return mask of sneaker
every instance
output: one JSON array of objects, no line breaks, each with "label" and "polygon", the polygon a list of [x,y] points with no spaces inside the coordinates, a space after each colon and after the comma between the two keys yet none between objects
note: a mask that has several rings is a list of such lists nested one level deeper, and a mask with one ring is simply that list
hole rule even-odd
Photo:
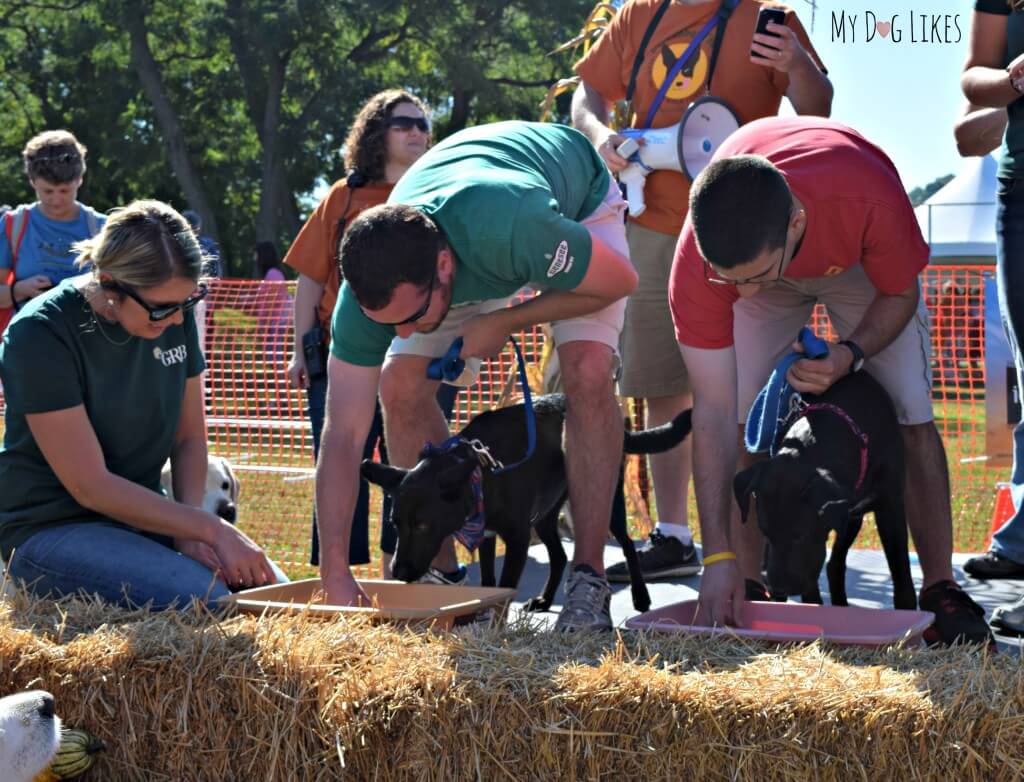
[{"label": "sneaker", "polygon": [[468,569],[464,566],[460,565],[457,571],[446,573],[434,567],[430,567],[424,575],[418,579],[416,583],[458,586],[464,585],[468,577]]},{"label": "sneaker", "polygon": [[555,632],[572,633],[584,631],[607,631],[612,629],[610,610],[611,589],[607,580],[599,575],[588,565],[579,565],[572,570],[566,583],[564,603],[555,625]]},{"label": "sneaker", "polygon": [[933,612],[936,618],[934,624],[925,631],[924,638],[931,645],[943,644],[948,645],[964,642],[968,643],[993,642],[993,637],[984,619],[984,609],[980,606],[955,582],[946,580],[935,583],[921,592],[919,601],[920,609]]},{"label": "sneaker", "polygon": [[1014,636],[1024,636],[1024,595],[1014,603],[998,606],[993,611],[989,624],[1004,634]]},{"label": "sneaker", "polygon": [[744,580],[745,592],[744,599],[747,601],[754,601],[767,602],[771,601],[770,593],[764,584],[755,580],[749,578]]},{"label": "sneaker", "polygon": [[1009,579],[1024,578],[1024,565],[1018,562],[993,551],[989,551],[983,555],[970,558],[963,566],[964,571],[974,578],[983,579]]},{"label": "sneaker", "polygon": [[[689,544],[684,544],[675,537],[663,535],[657,529],[650,533],[648,542],[638,550],[638,557],[642,574],[645,580],[693,575],[701,571],[702,565],[692,540]],[[626,582],[630,580],[627,562],[620,562],[607,569],[608,580],[614,582]]]}]

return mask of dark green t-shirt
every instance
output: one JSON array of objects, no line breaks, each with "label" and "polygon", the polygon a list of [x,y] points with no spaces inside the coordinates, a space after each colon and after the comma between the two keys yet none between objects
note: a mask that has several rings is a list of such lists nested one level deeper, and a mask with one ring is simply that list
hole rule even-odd
[{"label": "dark green t-shirt", "polygon": [[[580,223],[606,198],[611,175],[586,136],[564,125],[510,121],[465,129],[430,150],[404,174],[390,195],[389,202],[412,206],[427,214],[440,226],[457,260],[452,305],[508,297],[529,282],[541,287],[571,290],[580,284],[588,268],[592,249],[589,232]],[[341,359],[357,365],[372,366],[380,365],[395,334],[394,328],[377,324],[364,315],[348,285],[343,283],[332,321],[332,353]]]},{"label": "dark green t-shirt", "polygon": [[97,320],[72,278],[28,303],[12,321],[0,344],[0,373],[6,404],[4,441],[0,453],[0,554],[8,560],[11,550],[39,530],[68,523],[98,520],[96,514],[78,504],[57,478],[40,451],[26,422],[26,414],[49,412],[83,405],[102,449],[108,470],[158,493],[161,469],[170,455],[181,412],[186,380],[201,373],[205,367],[192,312],[186,313],[183,325],[171,325],[153,340],[129,336],[119,325]]},{"label": "dark green t-shirt", "polygon": [[[1000,150],[998,176],[1003,177],[1024,177],[1024,99],[1018,98],[1007,106],[1008,123],[1002,146]],[[1024,52],[1024,11],[1012,11],[1005,0],[975,0],[975,10],[979,12],[1008,16],[1006,32],[1007,36],[1007,46],[1003,68]]]}]

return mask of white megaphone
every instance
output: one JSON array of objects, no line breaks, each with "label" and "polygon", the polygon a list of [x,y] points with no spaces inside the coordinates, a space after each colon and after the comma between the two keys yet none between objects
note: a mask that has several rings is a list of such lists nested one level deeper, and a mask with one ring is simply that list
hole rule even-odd
[{"label": "white megaphone", "polygon": [[628,139],[616,150],[630,161],[629,165],[618,174],[619,181],[626,186],[626,196],[630,214],[635,217],[643,213],[646,207],[643,190],[646,176],[653,170],[674,170],[683,173],[692,181],[706,166],[717,149],[726,138],[739,127],[739,120],[728,104],[715,97],[704,97],[691,104],[679,124],[659,129],[624,129],[619,132]]}]

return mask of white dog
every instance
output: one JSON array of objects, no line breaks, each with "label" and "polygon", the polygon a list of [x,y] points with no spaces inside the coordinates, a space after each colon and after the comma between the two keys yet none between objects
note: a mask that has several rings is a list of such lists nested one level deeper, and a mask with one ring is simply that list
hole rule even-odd
[{"label": "white dog", "polygon": [[5,782],[31,782],[39,772],[45,769],[56,755],[60,745],[61,733],[60,719],[55,715],[53,695],[37,689],[0,698],[0,775]]},{"label": "white dog", "polygon": [[[223,458],[210,456],[208,460],[206,483],[202,506],[204,510],[214,514],[231,523],[237,521],[237,504],[240,494],[240,484],[227,460]],[[169,498],[173,496],[170,462],[167,462],[162,470],[161,485]]]}]

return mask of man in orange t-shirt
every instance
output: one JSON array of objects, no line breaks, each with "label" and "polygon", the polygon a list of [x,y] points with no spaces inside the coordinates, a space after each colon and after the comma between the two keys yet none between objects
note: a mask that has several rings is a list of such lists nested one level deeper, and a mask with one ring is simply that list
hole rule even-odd
[{"label": "man in orange t-shirt", "polygon": [[[769,24],[769,36],[754,34],[761,0],[738,0],[723,29],[721,21],[690,55],[685,55],[696,35],[726,3],[715,0],[632,0],[622,7],[592,49],[574,68],[581,79],[572,104],[573,124],[589,137],[613,173],[619,173],[628,162],[615,151],[626,139],[608,126],[610,105],[627,97],[635,65],[640,57],[631,104],[633,128],[641,125],[678,58],[688,57],[655,113],[650,127],[663,128],[679,123],[692,102],[708,94],[727,102],[741,124],[776,114],[785,95],[799,114],[829,115],[833,88],[796,14],[782,6],[765,4],[785,11],[785,25]],[[647,400],[650,426],[665,423],[691,404],[690,383],[676,340],[668,304],[668,283],[676,242],[684,221],[690,184],[684,173],[658,169],[647,176],[644,188],[647,209],[638,217],[631,217],[627,229],[631,258],[639,276],[639,285],[628,301],[620,348],[623,363],[620,394]],[[686,576],[698,572],[701,566],[687,523],[687,498],[691,467],[689,441],[668,452],[650,458],[659,523],[639,557],[645,578]],[[624,562],[607,569],[609,580],[629,580]],[[717,58],[713,57],[717,35],[721,37]],[[653,20],[666,2],[663,15],[652,27]]]},{"label": "man in orange t-shirt", "polygon": [[[345,143],[345,161],[350,175],[334,183],[329,192],[312,213],[288,251],[283,261],[300,273],[294,303],[294,351],[287,371],[291,387],[307,389],[308,413],[313,429],[314,457],[318,455],[327,393],[326,354],[330,339],[331,321],[340,286],[337,246],[346,226],[366,208],[385,203],[399,177],[426,151],[431,137],[425,106],[413,95],[403,90],[388,90],[372,96],[358,113]],[[362,481],[353,517],[350,557],[351,564],[369,563],[369,490],[366,481]],[[396,534],[389,522],[389,500],[385,498],[382,520],[381,547],[385,554],[382,571],[389,576],[390,556],[395,550]],[[379,406],[364,449],[364,458],[372,458],[379,442],[382,458],[386,456]],[[457,389],[443,383],[438,398],[446,415],[450,415]],[[311,564],[319,565],[319,542],[314,512]],[[304,338],[319,324],[319,340],[312,334],[304,346]],[[319,361],[319,367],[309,367],[306,355]]]}]

